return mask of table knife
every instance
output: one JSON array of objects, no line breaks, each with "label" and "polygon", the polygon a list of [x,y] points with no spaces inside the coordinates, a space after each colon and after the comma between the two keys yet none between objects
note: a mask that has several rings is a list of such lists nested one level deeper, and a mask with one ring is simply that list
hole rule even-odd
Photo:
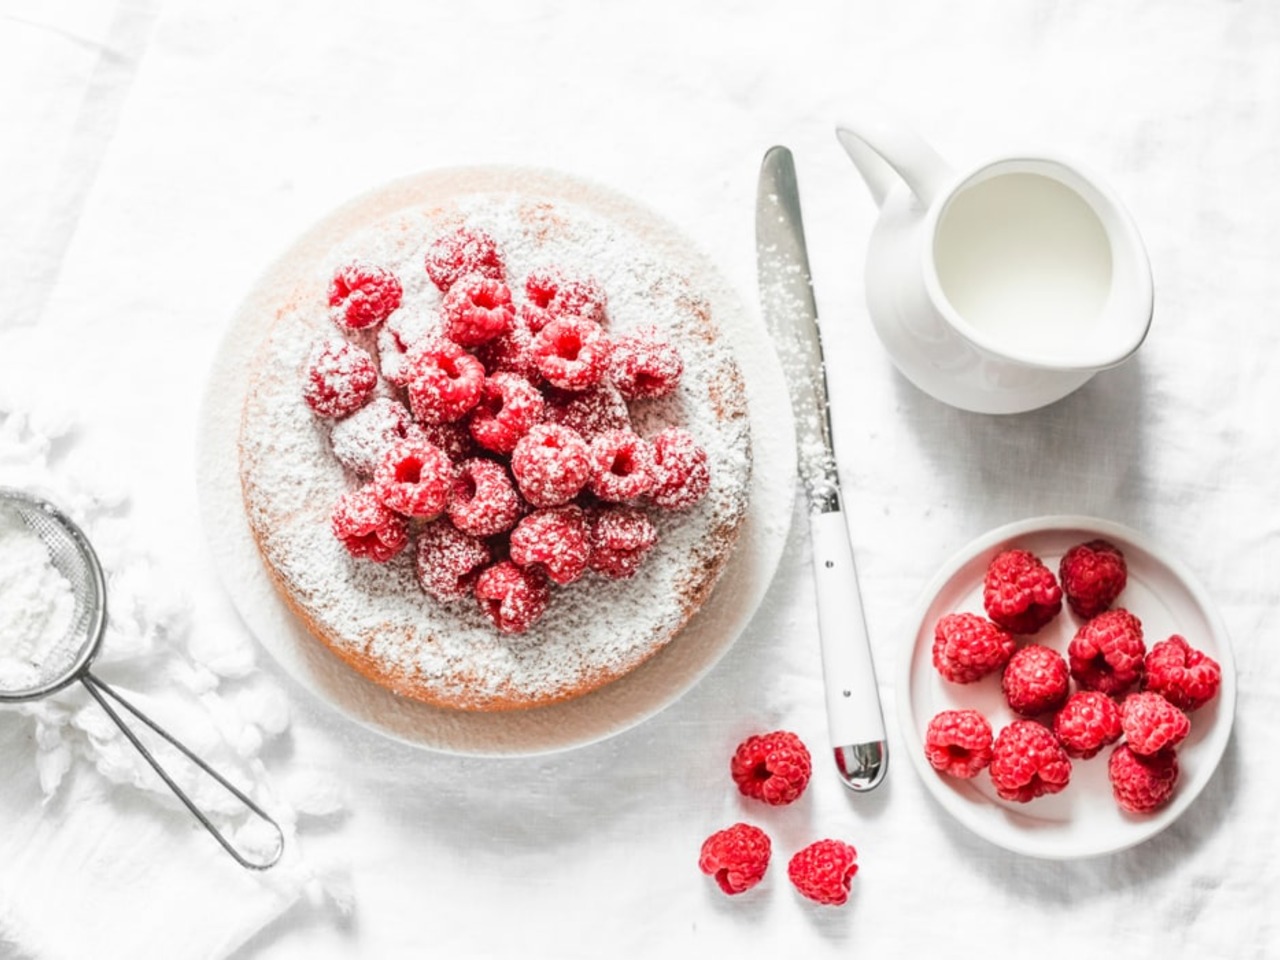
[{"label": "table knife", "polygon": [[838,773],[847,787],[861,793],[875,788],[885,776],[888,760],[887,739],[849,534],[843,512],[839,479],[833,447],[825,365],[803,227],[794,160],[789,149],[776,145],[764,155],[758,185],[756,219],[757,261],[762,311],[786,375],[796,424],[799,476],[807,495],[829,734]]}]

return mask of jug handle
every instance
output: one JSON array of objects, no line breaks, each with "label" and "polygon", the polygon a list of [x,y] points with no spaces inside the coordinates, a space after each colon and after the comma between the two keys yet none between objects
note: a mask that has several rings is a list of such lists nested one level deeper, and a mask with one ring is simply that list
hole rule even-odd
[{"label": "jug handle", "polygon": [[898,125],[873,119],[865,119],[855,123],[837,124],[836,137],[863,177],[877,205],[882,207],[898,179],[902,179],[925,208],[931,206],[951,178],[951,168],[927,142],[913,132]]}]

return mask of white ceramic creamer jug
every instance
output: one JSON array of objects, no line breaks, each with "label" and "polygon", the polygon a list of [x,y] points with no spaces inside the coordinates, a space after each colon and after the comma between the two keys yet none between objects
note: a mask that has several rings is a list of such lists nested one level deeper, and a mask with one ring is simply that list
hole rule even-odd
[{"label": "white ceramic creamer jug", "polygon": [[1122,363],[1143,343],[1152,319],[1153,293],[1149,262],[1136,224],[1110,189],[1075,163],[1044,156],[1013,155],[956,172],[915,133],[879,119],[837,126],[837,137],[862,175],[881,211],[868,246],[865,280],[869,313],[879,336],[899,370],[924,392],[958,408],[985,413],[1015,413],[1042,407],[1076,390],[1098,371]]}]

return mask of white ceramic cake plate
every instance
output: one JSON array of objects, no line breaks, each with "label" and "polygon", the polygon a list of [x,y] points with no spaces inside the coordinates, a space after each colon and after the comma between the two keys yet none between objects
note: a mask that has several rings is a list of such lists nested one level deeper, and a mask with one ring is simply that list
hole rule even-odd
[{"label": "white ceramic cake plate", "polygon": [[[691,276],[710,302],[721,331],[729,339],[746,385],[753,449],[749,512],[736,547],[711,597],[674,640],[636,671],[589,695],[549,707],[500,713],[472,713],[442,709],[395,695],[353,671],[308,633],[273,589],[246,521],[239,479],[238,431],[253,356],[266,333],[252,305],[269,285],[272,274],[290,257],[324,255],[326,236],[365,207],[428,202],[469,170],[432,171],[386,185],[354,200],[315,225],[261,279],[230,326],[212,364],[198,431],[198,495],[207,539],[218,573],[244,622],[277,662],[305,688],[348,718],[390,738],[437,751],[471,756],[517,756],[549,753],[602,740],[652,717],[693,687],[722,658],[751,619],[772,580],[787,537],[794,500],[795,442],[783,372],[760,319],[748,310],[711,261],[674,227],[637,203],[595,185],[584,186],[620,206],[687,259]],[[523,187],[553,200],[571,189],[580,200],[583,181],[550,171],[521,170]],[[512,170],[478,168],[474,175],[509,182]]]},{"label": "white ceramic cake plate", "polygon": [[[1139,533],[1112,522],[1079,516],[1046,516],[1002,526],[973,541],[952,557],[924,590],[897,673],[899,718],[907,752],[930,794],[960,823],[990,842],[1017,853],[1049,859],[1074,859],[1114,853],[1151,838],[1177,819],[1189,807],[1210,780],[1224,752],[1232,726],[1236,694],[1235,663],[1225,627],[1209,597],[1188,569]],[[1222,665],[1222,684],[1217,698],[1193,713],[1190,737],[1179,747],[1180,779],[1171,802],[1150,815],[1127,815],[1114,801],[1106,772],[1110,746],[1090,760],[1074,760],[1071,782],[1063,792],[1020,804],[999,799],[986,772],[967,782],[935,772],[923,754],[923,735],[931,718],[942,709],[976,708],[988,718],[995,732],[1016,718],[1001,694],[998,674],[971,685],[951,684],[931,664],[934,624],[945,613],[969,611],[983,615],[982,582],[990,558],[1011,545],[1032,551],[1056,574],[1061,556],[1074,544],[1096,538],[1108,539],[1124,552],[1128,567],[1128,584],[1115,605],[1131,610],[1142,621],[1147,648],[1176,632]],[[1064,653],[1081,621],[1064,603],[1063,612],[1033,639]]]}]

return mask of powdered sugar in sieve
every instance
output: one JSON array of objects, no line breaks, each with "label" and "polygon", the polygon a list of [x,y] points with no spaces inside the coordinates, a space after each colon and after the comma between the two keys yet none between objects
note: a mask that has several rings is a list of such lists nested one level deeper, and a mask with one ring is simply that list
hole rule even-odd
[{"label": "powdered sugar in sieve", "polygon": [[[90,673],[89,668],[101,644],[106,622],[106,587],[101,565],[84,533],[63,513],[47,501],[21,491],[0,487],[0,704],[21,702],[46,696],[79,681],[181,801],[235,860],[245,867],[262,870],[275,864],[283,852],[283,835],[278,825],[253,801],[115,691]],[[147,749],[116,708],[122,708],[171,745],[245,805],[248,810],[275,830],[280,842],[267,861],[252,861],[243,857],[180,788]]]}]

